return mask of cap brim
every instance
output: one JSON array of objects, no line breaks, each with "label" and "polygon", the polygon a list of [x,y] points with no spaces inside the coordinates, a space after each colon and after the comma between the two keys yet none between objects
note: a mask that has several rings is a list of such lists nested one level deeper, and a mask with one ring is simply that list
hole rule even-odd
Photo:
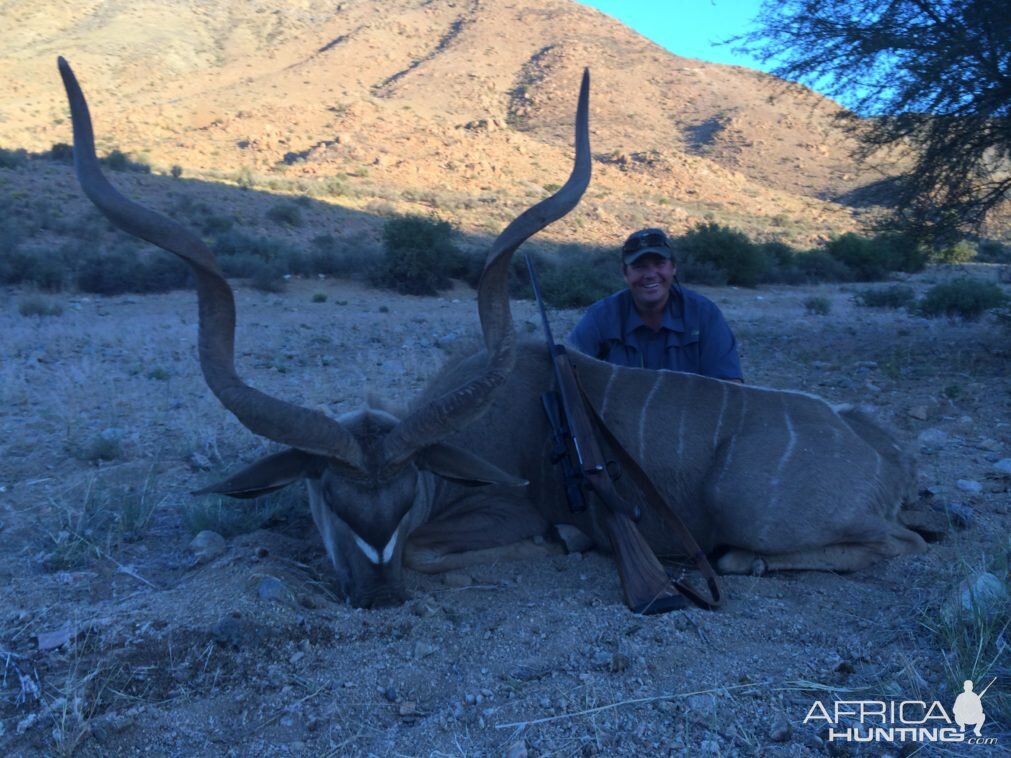
[{"label": "cap brim", "polygon": [[651,254],[660,256],[666,259],[672,260],[672,253],[670,249],[660,246],[655,247],[650,247],[639,249],[632,253],[623,256],[623,261],[625,265],[630,265],[643,256]]}]

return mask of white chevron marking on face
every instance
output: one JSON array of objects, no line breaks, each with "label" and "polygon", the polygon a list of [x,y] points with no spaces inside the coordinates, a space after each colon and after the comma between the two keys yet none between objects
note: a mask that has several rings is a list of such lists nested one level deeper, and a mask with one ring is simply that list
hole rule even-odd
[{"label": "white chevron marking on face", "polygon": [[394,531],[390,539],[383,549],[381,554],[369,543],[357,534],[352,531],[355,543],[359,549],[372,564],[377,565],[389,563],[392,559],[397,544],[400,527],[403,523],[403,518],[401,522]]}]

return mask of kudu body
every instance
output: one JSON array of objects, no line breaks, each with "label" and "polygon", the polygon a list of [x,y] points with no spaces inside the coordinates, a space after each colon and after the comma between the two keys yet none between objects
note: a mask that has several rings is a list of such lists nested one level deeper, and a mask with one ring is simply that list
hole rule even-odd
[{"label": "kudu body", "polygon": [[[559,192],[522,213],[492,244],[477,291],[484,347],[444,369],[405,415],[369,408],[336,418],[265,395],[243,383],[234,368],[235,307],[232,291],[203,241],[184,227],[121,196],[100,173],[87,105],[69,65],[60,58],[59,66],[72,110],[75,168],[84,192],[116,226],[181,257],[195,273],[198,294],[200,362],[208,387],[247,429],[286,447],[203,491],[251,498],[301,480],[307,481],[311,511],[345,596],[355,606],[385,605],[404,599],[402,564],[428,571],[450,568],[462,552],[483,554],[548,531],[552,523],[574,523],[606,545],[592,514],[575,521],[567,510],[560,480],[548,459],[548,433],[539,398],[553,381],[544,345],[516,345],[507,289],[509,262],[522,242],[575,207],[589,182],[588,77],[584,77],[576,118],[576,156],[571,176]],[[758,557],[770,568],[853,569],[879,558],[923,548],[921,539],[896,521],[901,501],[914,489],[913,467],[888,435],[861,417],[835,413],[824,401],[802,394],[735,385],[691,375],[620,368],[573,353],[578,376],[591,401],[625,447],[640,460],[706,550],[727,548],[720,567],[730,571],[751,571]],[[659,521],[646,513],[642,532],[661,555],[678,553]]]},{"label": "kudu body", "polygon": [[[837,410],[813,395],[726,382],[692,374],[619,367],[570,351],[578,381],[592,404],[622,446],[640,462],[706,552],[717,552],[719,569],[727,574],[799,569],[846,571],[859,569],[881,559],[925,549],[922,536],[900,523],[902,505],[916,498],[915,462],[891,435],[858,410]],[[451,441],[530,481],[526,490],[497,490],[485,523],[497,524],[522,504],[508,504],[522,497],[545,522],[575,524],[602,546],[608,543],[592,511],[578,515],[568,512],[562,479],[550,460],[550,433],[539,398],[555,381],[543,344],[519,344],[515,369],[479,423],[461,431]],[[416,534],[409,549],[408,564],[422,570],[455,566],[452,555],[477,542],[439,514]],[[659,556],[681,556],[683,548],[655,514],[645,507],[640,529]],[[456,519],[472,507],[474,525],[492,493],[456,493],[456,505],[447,488],[436,501]],[[440,377],[428,389],[433,394],[440,392]],[[452,366],[444,380],[466,369]]]}]

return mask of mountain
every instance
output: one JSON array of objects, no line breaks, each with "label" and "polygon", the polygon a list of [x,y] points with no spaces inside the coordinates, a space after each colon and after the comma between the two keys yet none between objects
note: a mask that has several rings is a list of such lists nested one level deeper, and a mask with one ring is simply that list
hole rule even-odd
[{"label": "mountain", "polygon": [[836,199],[878,177],[859,171],[848,158],[850,145],[832,121],[841,107],[818,94],[746,68],[712,64],[673,55],[613,19],[570,0],[411,0],[357,1],[287,0],[282,4],[245,0],[194,3],[189,0],[41,0],[0,3],[6,41],[0,51],[0,77],[9,85],[0,106],[0,147],[41,151],[71,139],[66,105],[55,63],[59,54],[70,60],[89,98],[101,151],[117,148],[165,173],[175,165],[185,176],[246,182],[301,191],[317,186],[339,204],[390,211],[436,212],[467,227],[494,229],[514,212],[564,180],[570,162],[574,105],[582,68],[591,69],[591,140],[595,160],[593,184],[578,211],[565,221],[604,244],[618,243],[631,228],[655,224],[679,231],[703,219],[729,224],[758,237],[805,244],[857,226],[860,212]]}]

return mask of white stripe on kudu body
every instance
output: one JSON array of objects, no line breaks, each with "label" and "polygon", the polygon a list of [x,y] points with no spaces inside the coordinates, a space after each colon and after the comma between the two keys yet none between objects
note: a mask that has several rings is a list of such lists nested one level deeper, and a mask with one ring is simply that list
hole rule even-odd
[{"label": "white stripe on kudu body", "polygon": [[[731,383],[684,373],[618,367],[569,351],[582,387],[620,442],[635,455],[706,551],[725,550],[719,566],[728,571],[751,571],[757,559],[774,568],[852,570],[882,558],[925,549],[921,537],[897,522],[903,498],[915,494],[915,469],[911,458],[898,452],[893,437],[854,412],[838,413],[815,395]],[[592,534],[592,520],[569,511],[558,470],[547,469],[548,480],[544,482],[543,441],[549,433],[539,408],[539,392],[552,387],[553,378],[543,345],[520,345],[515,373],[483,420],[482,429],[464,430],[454,441],[531,480],[537,508],[554,523],[574,523]],[[677,554],[682,548],[661,523],[646,512],[641,531],[659,555]],[[878,451],[884,439],[892,457]],[[617,486],[626,487],[628,477],[621,477]]]}]

